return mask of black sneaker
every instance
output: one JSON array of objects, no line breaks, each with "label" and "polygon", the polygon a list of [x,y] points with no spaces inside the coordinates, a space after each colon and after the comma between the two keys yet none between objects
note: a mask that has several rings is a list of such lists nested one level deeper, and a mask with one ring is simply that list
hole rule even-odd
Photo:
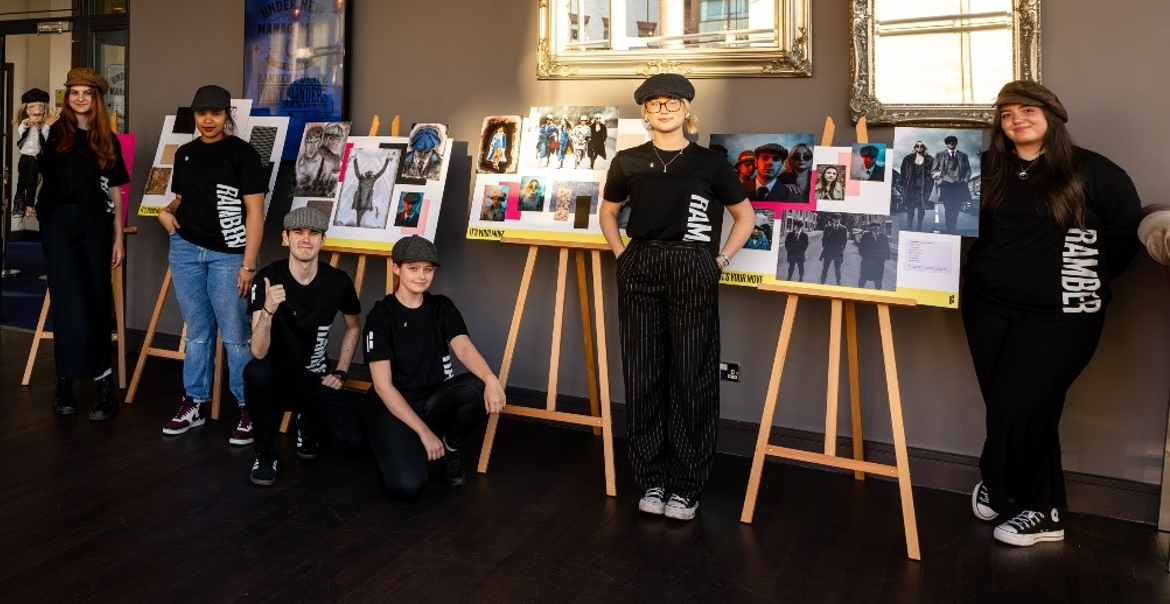
[{"label": "black sneaker", "polygon": [[997,526],[993,533],[995,539],[1004,543],[1020,546],[1030,546],[1042,541],[1062,541],[1064,537],[1064,530],[1059,517],[1058,509],[1052,508],[1048,514],[1034,511],[1023,511],[1013,518]]},{"label": "black sneaker", "polygon": [[461,462],[461,458],[460,451],[448,449],[444,440],[445,453],[442,459],[444,476],[446,483],[449,487],[460,487],[466,485],[466,477]]},{"label": "black sneaker", "polygon": [[256,485],[267,486],[274,484],[277,474],[277,460],[257,457],[254,463],[250,475],[251,482]]},{"label": "black sneaker", "polygon": [[666,504],[666,493],[664,488],[660,487],[650,487],[644,494],[638,503],[638,509],[643,512],[655,515],[663,515]]},{"label": "black sneaker", "polygon": [[73,394],[73,380],[66,378],[57,378],[52,405],[53,411],[56,415],[67,416],[79,414]]},{"label": "black sneaker", "polygon": [[315,437],[308,434],[304,428],[302,417],[298,414],[296,418],[297,437],[296,442],[296,453],[299,458],[311,460],[319,457],[319,444]]},{"label": "black sneaker", "polygon": [[696,515],[699,503],[673,493],[667,502],[664,509],[664,515],[669,518],[680,520],[692,520]]},{"label": "black sneaker", "polygon": [[980,481],[973,490],[971,498],[971,503],[973,512],[976,518],[980,520],[987,521],[993,520],[998,516],[998,512],[990,506],[990,501],[989,494],[984,482]]}]

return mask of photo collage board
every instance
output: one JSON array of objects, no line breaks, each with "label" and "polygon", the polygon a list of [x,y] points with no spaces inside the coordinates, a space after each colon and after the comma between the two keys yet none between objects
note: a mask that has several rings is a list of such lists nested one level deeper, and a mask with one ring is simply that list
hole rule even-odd
[{"label": "photo collage board", "polygon": [[[814,146],[810,134],[716,134],[711,137],[711,147],[724,153],[735,168],[756,216],[752,235],[721,279],[724,284],[755,286],[765,282],[793,282],[819,290],[879,290],[910,298],[924,305],[957,308],[961,236],[978,236],[979,158],[984,132],[972,129],[896,128],[893,148],[877,142],[828,147]],[[729,216],[725,218],[723,238],[729,235],[732,222]]]},{"label": "photo collage board", "polygon": [[[179,108],[174,115],[165,116],[160,137],[137,212],[139,216],[157,216],[161,209],[171,203],[175,196],[171,188],[176,153],[181,146],[198,138],[194,114],[190,108]],[[225,134],[234,135],[251,144],[259,154],[269,178],[269,193],[265,198],[265,213],[269,207],[288,126],[288,117],[250,116],[252,101],[248,99],[232,99],[232,120],[225,129]]]},{"label": "photo collage board", "polygon": [[476,170],[472,187],[467,235],[468,239],[497,240],[509,236],[557,242],[604,242],[598,219],[606,175],[612,159],[618,150],[638,145],[648,140],[641,120],[621,120],[614,106],[531,107],[527,115],[505,115],[484,117],[477,155],[473,161]]},{"label": "photo collage board", "polygon": [[418,235],[434,240],[453,144],[445,124],[431,123],[414,124],[407,136],[350,136],[349,122],[311,122],[306,124],[296,159],[291,208],[312,207],[328,217],[330,227],[324,249],[335,249],[388,252],[403,237]]}]

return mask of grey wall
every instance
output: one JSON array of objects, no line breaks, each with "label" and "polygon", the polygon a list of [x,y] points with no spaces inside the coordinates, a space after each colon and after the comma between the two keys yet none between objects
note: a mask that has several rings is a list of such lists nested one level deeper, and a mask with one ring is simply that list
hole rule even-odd
[{"label": "grey wall", "polygon": [[[535,1],[504,0],[488,3],[460,3],[457,14],[424,4],[355,1],[352,106],[356,132],[366,130],[371,114],[401,115],[404,126],[417,121],[446,121],[457,140],[473,140],[484,115],[521,112],[531,105],[616,104],[630,117],[639,115],[631,97],[635,81],[536,81],[535,76]],[[1091,0],[1047,1],[1043,17],[1044,81],[1062,97],[1072,117],[1070,128],[1081,144],[1106,154],[1129,171],[1146,203],[1167,201],[1158,184],[1165,136],[1162,101],[1170,90],[1162,60],[1170,51],[1165,31],[1170,5],[1160,0],[1133,0],[1124,12]],[[1069,397],[1062,431],[1067,470],[1152,483],[1160,481],[1170,364],[1165,335],[1170,333],[1170,299],[1162,272],[1143,254],[1115,285],[1117,295],[1099,352]],[[205,0],[197,4],[141,0],[134,2],[131,30],[131,131],[139,134],[136,165],[149,166],[163,116],[188,101],[196,86],[215,81],[239,92],[242,81],[242,13],[237,0]],[[814,78],[696,81],[701,143],[712,132],[820,131],[825,114],[834,117],[841,144],[848,138],[848,2],[814,2]],[[957,311],[924,308],[894,311],[894,328],[910,446],[977,456],[983,437],[983,411]],[[435,287],[460,303],[481,351],[493,366],[499,366],[526,250],[497,243],[464,240],[471,163],[464,145],[452,167],[437,238],[445,263]],[[784,303],[783,297],[727,286],[722,292],[723,358],[742,363],[744,381],[724,384],[722,415],[729,419],[758,422]],[[782,391],[777,425],[823,431],[828,304],[813,301],[802,304]],[[545,390],[555,267],[548,253],[540,260],[510,385]],[[166,240],[154,219],[131,219],[142,231],[129,242],[129,327],[145,330],[166,266]],[[891,441],[881,365],[871,361],[861,369],[867,439]],[[585,396],[579,325],[568,322],[561,393]],[[610,369],[615,400],[623,401],[611,264],[606,260]],[[875,360],[880,356],[873,310],[861,309],[862,358]],[[368,309],[383,289],[382,266],[372,265],[362,304]],[[282,256],[276,229],[267,230],[262,262]],[[177,334],[182,321],[172,300],[159,329]],[[874,129],[872,140],[892,142],[891,129]],[[202,22],[216,14],[215,28],[174,26]],[[135,178],[135,194],[142,190],[145,168]],[[283,213],[288,200],[275,200],[272,211]],[[847,430],[848,413],[842,413],[841,430]]]}]

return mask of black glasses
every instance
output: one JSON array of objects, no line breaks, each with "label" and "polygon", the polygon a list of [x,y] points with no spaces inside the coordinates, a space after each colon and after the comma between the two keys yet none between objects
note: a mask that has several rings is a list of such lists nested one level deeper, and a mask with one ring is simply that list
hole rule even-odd
[{"label": "black glasses", "polygon": [[922,144],[915,144],[913,148],[918,149],[924,149],[926,145]]},{"label": "black glasses", "polygon": [[804,152],[802,153],[793,153],[792,156],[794,159],[799,160],[809,161],[813,158],[813,154],[810,152]]},{"label": "black glasses", "polygon": [[671,98],[664,100],[649,100],[644,103],[644,107],[646,111],[651,113],[676,112],[682,108],[682,99]]}]

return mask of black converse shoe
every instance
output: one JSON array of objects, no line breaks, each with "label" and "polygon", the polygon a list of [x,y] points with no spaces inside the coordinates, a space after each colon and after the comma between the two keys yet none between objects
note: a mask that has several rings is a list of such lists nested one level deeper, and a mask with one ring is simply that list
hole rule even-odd
[{"label": "black converse shoe", "polygon": [[460,450],[453,450],[447,445],[445,437],[442,442],[445,450],[442,460],[444,477],[447,485],[450,487],[463,487],[466,483],[466,477],[461,462],[461,455]]},{"label": "black converse shoe", "polygon": [[664,515],[669,518],[680,520],[692,520],[696,515],[699,502],[690,500],[677,494],[672,494],[664,509]]},{"label": "black converse shoe", "polygon": [[319,443],[314,437],[307,433],[303,426],[302,416],[298,414],[296,418],[297,437],[296,442],[296,452],[298,457],[309,460],[319,458]]},{"label": "black converse shoe", "polygon": [[1034,511],[1023,511],[1013,518],[997,526],[993,533],[995,539],[1004,543],[1020,546],[1030,546],[1042,541],[1062,541],[1064,537],[1064,529],[1060,522],[1058,509],[1052,508],[1048,514]]},{"label": "black converse shoe", "polygon": [[277,460],[257,457],[252,467],[250,479],[253,484],[264,486],[269,486],[275,483],[277,472]]},{"label": "black converse shoe", "polygon": [[983,481],[981,481],[975,485],[972,493],[971,500],[972,509],[974,514],[977,519],[985,521],[990,521],[994,519],[998,516],[998,512],[990,507],[990,500],[988,491]]},{"label": "black converse shoe", "polygon": [[646,513],[657,515],[663,515],[665,508],[665,500],[666,496],[665,489],[661,487],[653,487],[648,489],[639,501],[638,506],[639,510]]}]

